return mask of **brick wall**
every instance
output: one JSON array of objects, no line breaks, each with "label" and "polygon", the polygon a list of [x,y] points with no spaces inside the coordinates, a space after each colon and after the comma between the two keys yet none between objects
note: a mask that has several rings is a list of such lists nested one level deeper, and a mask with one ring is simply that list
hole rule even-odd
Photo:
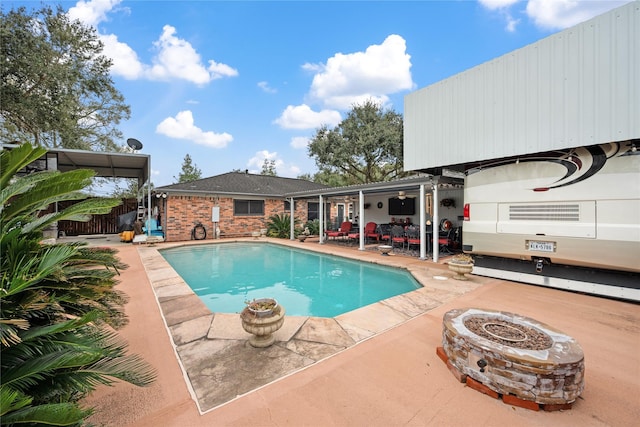
[{"label": "brick wall", "polygon": [[[284,211],[284,199],[265,199],[264,215],[258,216],[233,216],[233,198],[194,196],[169,196],[166,200],[166,216],[161,202],[158,206],[165,232],[165,241],[182,241],[191,240],[191,233],[194,226],[197,222],[201,222],[205,227],[207,232],[206,240],[214,239],[215,235],[213,228],[212,215],[212,207],[216,206],[220,207],[220,220],[218,224],[222,237],[229,236],[250,236],[252,232],[265,228],[269,217],[276,214],[289,213]],[[307,221],[307,201],[302,200],[295,203],[295,215],[302,225]]]}]

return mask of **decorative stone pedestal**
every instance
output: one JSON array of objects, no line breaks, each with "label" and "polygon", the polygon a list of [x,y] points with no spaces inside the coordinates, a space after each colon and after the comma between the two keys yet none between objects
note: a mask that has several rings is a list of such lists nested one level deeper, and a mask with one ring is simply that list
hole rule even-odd
[{"label": "decorative stone pedestal", "polygon": [[453,278],[457,280],[469,280],[465,275],[467,273],[471,273],[473,269],[473,263],[461,263],[454,261],[449,261],[448,266],[449,270],[454,272]]},{"label": "decorative stone pedestal", "polygon": [[249,339],[250,345],[257,348],[262,348],[270,346],[276,341],[273,333],[280,329],[284,322],[285,310],[280,304],[270,316],[263,317],[259,317],[252,313],[246,307],[242,312],[240,316],[243,329],[252,335]]}]

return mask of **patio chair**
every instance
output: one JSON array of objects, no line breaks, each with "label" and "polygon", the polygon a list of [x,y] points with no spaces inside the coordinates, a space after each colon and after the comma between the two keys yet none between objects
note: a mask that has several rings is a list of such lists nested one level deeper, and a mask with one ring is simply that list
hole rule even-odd
[{"label": "patio chair", "polygon": [[401,244],[403,249],[406,242],[406,238],[405,231],[403,227],[398,225],[394,225],[391,229],[391,246],[395,246],[396,242],[397,243]]},{"label": "patio chair", "polygon": [[380,235],[378,232],[378,227],[377,223],[373,222],[368,222],[365,226],[364,232],[365,236],[365,241],[366,241],[370,238],[374,239],[377,243],[380,239]]},{"label": "patio chair", "polygon": [[332,238],[336,239],[340,237],[343,238],[347,237],[350,232],[352,228],[352,222],[348,221],[345,221],[341,224],[340,229],[332,231],[327,231],[326,235],[328,239],[332,237]]},{"label": "patio chair", "polygon": [[[374,222],[369,222],[365,224],[364,233],[365,241],[370,237],[375,238],[378,242],[379,235],[376,230],[378,225]],[[349,241],[358,241],[360,237],[360,232],[352,232],[354,233],[349,233],[347,237]]]},{"label": "patio chair", "polygon": [[379,226],[378,224],[377,232],[379,236],[379,240],[383,241],[384,242],[391,243],[390,238],[391,240],[391,226],[388,224],[380,224]]},{"label": "patio chair", "polygon": [[443,254],[451,254],[453,253],[452,249],[453,245],[453,238],[454,228],[449,228],[444,231],[440,231],[440,234],[438,236],[438,251]]},{"label": "patio chair", "polygon": [[413,246],[420,246],[420,231],[419,226],[414,225],[410,225],[412,226],[407,227],[406,234],[406,239],[407,245],[409,249]]}]

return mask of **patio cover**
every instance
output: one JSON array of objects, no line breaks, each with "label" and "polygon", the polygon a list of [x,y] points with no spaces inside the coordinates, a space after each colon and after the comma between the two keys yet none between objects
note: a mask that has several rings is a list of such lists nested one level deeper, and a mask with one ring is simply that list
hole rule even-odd
[{"label": "patio cover", "polygon": [[80,168],[91,169],[95,171],[98,177],[117,178],[137,178],[138,182],[138,186],[140,189],[149,178],[150,155],[142,154],[117,153],[111,152],[99,152],[79,150],[61,149],[48,149],[48,153],[53,153],[57,155],[57,169],[63,172]]},{"label": "patio cover", "polygon": [[[319,197],[319,213],[320,229],[325,230],[323,207],[323,198],[351,196],[357,196],[359,208],[363,220],[359,225],[360,242],[359,249],[364,251],[364,199],[367,194],[383,193],[395,194],[399,191],[413,191],[417,190],[421,193],[419,198],[420,228],[420,259],[426,259],[425,224],[425,195],[427,191],[431,192],[435,200],[433,216],[433,224],[439,224],[439,218],[438,207],[439,203],[438,188],[462,187],[464,174],[452,170],[442,169],[440,175],[436,176],[429,174],[421,173],[391,181],[371,183],[296,192],[286,193],[285,197],[290,198],[292,209],[296,198],[309,199]],[[439,256],[437,234],[433,234],[433,260],[437,263]],[[291,214],[290,232],[291,240],[294,240],[294,216]],[[320,244],[324,243],[323,233],[320,234]]]},{"label": "patio cover", "polygon": [[[102,152],[57,148],[45,148],[47,149],[47,153],[42,160],[46,161],[45,169],[56,170],[64,172],[77,169],[90,169],[95,171],[97,177],[114,178],[136,178],[138,181],[138,188],[141,188],[149,178],[150,164],[150,155],[130,153]],[[10,149],[17,146],[14,144],[6,144],[2,143],[2,149]]]}]

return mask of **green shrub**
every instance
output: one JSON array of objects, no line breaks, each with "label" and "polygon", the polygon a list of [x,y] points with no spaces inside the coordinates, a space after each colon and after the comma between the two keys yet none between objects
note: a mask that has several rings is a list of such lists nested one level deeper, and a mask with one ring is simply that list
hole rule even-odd
[{"label": "green shrub", "polygon": [[[290,238],[291,218],[289,214],[276,214],[269,217],[267,224],[267,234],[269,237],[286,238]],[[299,225],[299,220],[294,217],[294,230],[296,227],[298,223]]]},{"label": "green shrub", "polygon": [[[22,424],[79,425],[92,413],[92,408],[80,408],[79,401],[98,386],[120,380],[141,386],[149,385],[155,378],[155,372],[139,356],[126,354],[126,344],[119,341],[111,327],[117,328],[126,323],[123,306],[126,301],[125,295],[114,289],[117,271],[126,268],[109,248],[89,248],[82,244],[42,244],[43,230],[56,221],[64,219],[87,221],[91,214],[107,213],[121,201],[113,199],[86,199],[80,192],[90,183],[93,172],[79,169],[68,172],[46,171],[17,176],[18,172],[45,154],[46,150],[25,144],[0,152],[0,181],[2,208],[0,216],[0,346],[2,353],[0,364],[0,417],[2,425]],[[62,211],[42,214],[49,205],[64,200],[82,200]]]}]

